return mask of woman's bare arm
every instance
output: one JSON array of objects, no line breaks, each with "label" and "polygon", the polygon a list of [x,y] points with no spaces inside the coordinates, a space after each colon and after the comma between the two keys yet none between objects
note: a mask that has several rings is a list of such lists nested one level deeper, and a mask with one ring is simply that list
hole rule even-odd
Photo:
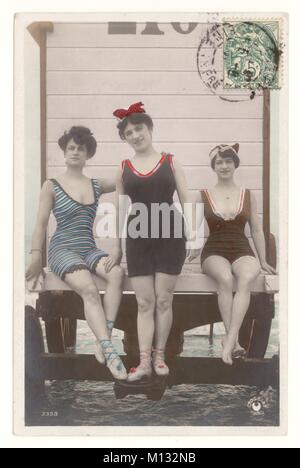
[{"label": "woman's bare arm", "polygon": [[115,188],[116,192],[115,197],[116,219],[116,235],[114,239],[112,251],[110,256],[105,259],[104,264],[107,273],[116,265],[120,264],[122,256],[122,233],[126,216],[126,209],[124,189],[122,177],[122,169],[120,168],[117,172],[116,177]]},{"label": "woman's bare arm", "polygon": [[109,178],[102,178],[98,179],[99,184],[101,188],[101,193],[108,193],[115,192],[116,188],[116,176]]},{"label": "woman's bare arm", "polygon": [[188,225],[188,229],[190,233],[196,231],[196,221],[195,216],[193,216],[194,211],[193,207],[193,203],[191,197],[189,193],[185,174],[183,169],[180,163],[173,157],[174,174],[176,185],[176,187],[179,199],[183,212],[185,218]]},{"label": "woman's bare arm", "polygon": [[201,251],[200,244],[201,241],[200,230],[203,220],[203,216],[200,214],[200,210],[197,208],[201,202],[201,196],[200,192],[196,197],[192,197],[188,189],[184,171],[180,164],[174,159],[173,165],[174,167],[174,174],[179,198],[189,231],[187,247],[188,250],[187,255],[190,262],[199,255]]},{"label": "woman's bare arm", "polygon": [[35,278],[40,274],[42,266],[42,250],[45,238],[47,228],[51,211],[53,206],[54,197],[52,185],[51,181],[46,181],[43,185],[41,190],[40,197],[37,219],[35,227],[32,238],[32,256],[31,263],[29,267],[26,272],[26,279],[29,280]]}]

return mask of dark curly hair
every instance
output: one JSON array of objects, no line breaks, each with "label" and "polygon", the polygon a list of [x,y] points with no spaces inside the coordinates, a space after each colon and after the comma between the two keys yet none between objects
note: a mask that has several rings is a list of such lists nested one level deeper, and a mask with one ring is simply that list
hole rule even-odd
[{"label": "dark curly hair", "polygon": [[124,133],[128,123],[135,124],[133,125],[144,123],[148,128],[148,129],[152,131],[153,127],[153,123],[152,119],[148,114],[144,113],[134,113],[123,119],[118,123],[117,127],[119,131],[119,135],[122,140],[126,140],[125,139]]},{"label": "dark curly hair", "polygon": [[63,135],[59,138],[58,143],[61,149],[65,152],[67,146],[69,141],[73,139],[76,144],[81,145],[85,145],[88,153],[89,158],[93,157],[96,151],[97,146],[97,142],[92,133],[87,127],[81,126],[73,126],[69,131],[65,131]]}]

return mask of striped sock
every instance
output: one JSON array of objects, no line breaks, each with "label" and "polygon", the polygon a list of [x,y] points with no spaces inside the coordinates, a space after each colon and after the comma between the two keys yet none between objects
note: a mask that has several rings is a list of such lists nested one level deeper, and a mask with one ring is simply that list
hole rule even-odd
[{"label": "striped sock", "polygon": [[108,328],[109,336],[111,337],[114,326],[114,321],[108,320],[106,320],[107,330]]}]

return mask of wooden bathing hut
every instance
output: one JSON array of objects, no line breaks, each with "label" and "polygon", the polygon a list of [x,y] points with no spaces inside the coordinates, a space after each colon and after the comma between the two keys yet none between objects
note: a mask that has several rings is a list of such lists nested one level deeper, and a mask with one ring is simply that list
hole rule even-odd
[{"label": "wooden bathing hut", "polygon": [[[249,99],[249,91],[232,90],[224,93],[230,100],[223,99],[207,88],[196,69],[196,59],[200,36],[208,25],[196,24],[185,34],[170,24],[102,23],[40,23],[31,23],[27,30],[39,46],[40,104],[41,184],[45,179],[56,177],[63,169],[63,160],[57,144],[58,137],[73,125],[80,124],[90,127],[99,141],[99,150],[86,168],[86,175],[94,178],[112,175],[123,159],[130,156],[130,150],[120,141],[112,115],[112,110],[142,100],[146,109],[154,117],[154,142],[157,149],[174,153],[184,166],[190,190],[194,192],[213,185],[215,180],[208,159],[209,150],[218,143],[240,143],[241,165],[236,174],[237,183],[254,191],[266,239],[267,259],[271,265],[276,266],[276,241],[270,230],[270,95],[268,91],[257,93],[253,99]],[[247,359],[235,363],[233,367],[225,366],[219,358],[181,357],[185,331],[207,324],[213,325],[221,320],[217,305],[216,284],[202,273],[198,259],[191,264],[186,264],[178,281],[174,298],[174,321],[167,348],[167,354],[171,369],[168,385],[181,383],[249,385],[278,386],[278,359],[264,360],[274,313],[274,296],[278,289],[278,276],[260,275],[253,286],[251,304],[240,333],[240,344],[248,350]],[[26,396],[28,408],[37,401],[35,397],[43,393],[44,380],[79,379],[112,380],[109,371],[98,363],[93,355],[81,355],[66,352],[76,346],[76,320],[84,320],[82,301],[67,285],[47,269],[46,247],[44,258],[46,275],[35,308],[26,307]],[[124,331],[125,364],[129,367],[134,366],[139,362],[136,324],[137,306],[130,279],[126,277],[122,303],[115,327]],[[44,346],[39,319],[45,322],[48,353],[44,353]],[[95,231],[97,244],[109,252],[111,244],[110,239],[99,239]],[[154,385],[148,396],[154,399],[161,398],[163,390]],[[51,218],[46,243],[55,230],[55,220]],[[217,50],[215,67],[222,66],[222,55]],[[105,288],[104,282],[95,278],[100,294]],[[112,195],[104,195],[99,202],[112,201]],[[116,397],[122,397],[122,391],[116,389]],[[126,269],[125,255],[121,262]]]}]

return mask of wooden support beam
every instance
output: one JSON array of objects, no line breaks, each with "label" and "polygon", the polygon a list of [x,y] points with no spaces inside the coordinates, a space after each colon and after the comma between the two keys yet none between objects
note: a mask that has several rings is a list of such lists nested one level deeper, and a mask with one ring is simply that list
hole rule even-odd
[{"label": "wooden support beam", "polygon": [[[209,384],[242,385],[265,387],[270,385],[275,388],[278,388],[279,372],[278,358],[259,360],[235,360],[234,365],[230,366],[225,365],[222,360],[217,358],[187,357],[177,357],[171,366],[171,372],[168,383],[171,385],[188,384]],[[108,382],[113,380],[111,375],[107,368],[99,364],[93,355],[74,355],[44,354],[40,356],[41,362],[39,368],[42,372],[41,378],[48,380],[65,380],[69,379],[80,380],[92,380]],[[125,356],[123,359],[124,363],[127,367],[132,366]]]},{"label": "wooden support beam", "polygon": [[[41,22],[34,22],[29,25],[27,29],[40,48],[40,142],[41,156],[40,177],[41,185],[43,184],[47,176],[46,172],[47,144],[47,95],[46,91],[47,75],[47,33],[53,32],[53,22]],[[46,252],[44,247],[42,257],[43,266],[46,266]],[[46,243],[46,237],[45,239],[45,245]]]},{"label": "wooden support beam", "polygon": [[267,261],[270,262],[270,90],[266,89],[263,92],[263,228],[265,237],[266,249],[266,253]]}]

